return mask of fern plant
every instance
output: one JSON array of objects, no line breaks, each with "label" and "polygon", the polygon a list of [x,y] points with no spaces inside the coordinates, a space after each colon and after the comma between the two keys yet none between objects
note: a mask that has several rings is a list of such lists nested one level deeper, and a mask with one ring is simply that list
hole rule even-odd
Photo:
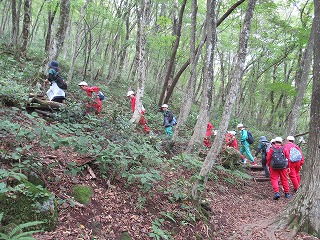
[{"label": "fern plant", "polygon": [[[30,230],[24,231],[24,229],[30,229],[30,228],[43,223],[42,221],[33,221],[21,224],[20,224],[16,226],[11,230],[9,230],[8,233],[6,233],[1,230],[5,228],[6,227],[0,228],[0,240],[33,240],[36,239],[32,237],[32,234],[44,231],[42,230]],[[0,213],[0,223],[3,217],[3,213]]]}]

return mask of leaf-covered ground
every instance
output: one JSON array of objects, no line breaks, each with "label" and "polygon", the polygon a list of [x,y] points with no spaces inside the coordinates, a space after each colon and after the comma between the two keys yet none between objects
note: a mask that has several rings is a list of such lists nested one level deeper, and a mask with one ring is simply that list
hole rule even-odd
[{"label": "leaf-covered ground", "polygon": [[[194,210],[190,201],[185,196],[185,183],[189,181],[193,172],[182,167],[168,171],[165,165],[162,170],[163,180],[153,186],[151,190],[144,192],[135,185],[127,185],[123,178],[114,178],[111,182],[99,176],[98,167],[92,158],[81,156],[64,148],[53,150],[39,146],[32,150],[37,151],[39,160],[48,171],[43,174],[42,178],[46,180],[46,188],[54,193],[59,202],[59,221],[55,231],[39,233],[33,237],[40,240],[111,239],[127,239],[123,236],[130,236],[133,240],[146,239],[155,239],[150,236],[158,236],[158,239],[174,239],[178,240],[195,239],[247,239],[260,240],[268,239],[263,228],[258,226],[275,217],[291,201],[282,197],[277,202],[272,199],[273,193],[270,182],[257,182],[252,179],[246,179],[236,178],[222,169],[215,168],[215,177],[208,182],[204,199],[208,203],[201,214]],[[84,185],[91,186],[94,192],[91,202],[87,205],[78,204],[72,197],[72,188],[76,185]],[[69,162],[84,166],[81,172],[75,175],[68,173]],[[247,173],[255,177],[264,175],[261,171],[253,171],[247,168]],[[295,237],[296,240],[316,238],[301,233]],[[8,147],[8,138],[0,144],[2,149]],[[96,178],[88,171],[86,163],[90,166]],[[174,152],[180,152],[180,148],[177,144]],[[280,232],[277,239],[283,239]],[[190,185],[186,189],[190,192]]]}]

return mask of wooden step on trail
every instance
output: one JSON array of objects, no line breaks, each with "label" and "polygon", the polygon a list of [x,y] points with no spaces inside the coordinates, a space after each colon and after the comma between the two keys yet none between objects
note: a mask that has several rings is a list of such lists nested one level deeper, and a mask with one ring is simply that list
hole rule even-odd
[{"label": "wooden step on trail", "polygon": [[256,171],[263,170],[263,169],[262,165],[251,165],[248,167],[252,170]]},{"label": "wooden step on trail", "polygon": [[270,181],[270,178],[264,177],[254,177],[253,180],[257,182],[263,182]]}]

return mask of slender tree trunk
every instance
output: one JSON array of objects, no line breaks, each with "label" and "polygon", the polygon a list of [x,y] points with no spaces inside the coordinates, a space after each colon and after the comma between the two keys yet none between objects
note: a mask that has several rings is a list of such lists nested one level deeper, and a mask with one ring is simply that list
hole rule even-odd
[{"label": "slender tree trunk", "polygon": [[297,79],[296,77],[297,89],[298,93],[296,97],[293,105],[291,109],[291,113],[288,120],[287,129],[286,135],[295,135],[297,126],[298,124],[299,116],[302,105],[303,98],[307,88],[308,84],[308,78],[310,71],[311,64],[312,58],[312,52],[314,44],[313,45],[314,39],[314,20],[313,22],[309,40],[307,48],[305,51],[304,56],[302,62],[301,70],[301,74],[298,74]]},{"label": "slender tree trunk", "polygon": [[7,2],[3,5],[3,9],[0,9],[0,11],[2,11],[3,15],[2,13],[1,21],[0,32],[0,36],[3,36],[3,32],[4,33],[7,26],[9,22],[10,5],[10,1],[5,1]]},{"label": "slender tree trunk", "polygon": [[138,77],[136,93],[136,99],[135,110],[132,117],[130,121],[133,123],[138,123],[140,118],[140,114],[142,110],[143,106],[142,105],[143,101],[144,89],[147,76],[146,50],[146,35],[147,35],[146,31],[149,21],[151,0],[141,0],[140,10],[137,5],[138,26],[137,37],[137,41],[139,44],[139,51],[137,55],[138,59],[137,58],[138,72]]},{"label": "slender tree trunk", "polygon": [[180,11],[179,16],[179,21],[177,26],[176,39],[173,47],[172,52],[167,70],[162,88],[162,92],[161,92],[158,104],[160,107],[163,103],[165,93],[169,83],[170,77],[172,74],[172,68],[173,70],[176,55],[180,42],[181,33],[182,23],[184,11],[186,4],[187,0],[183,0]]},{"label": "slender tree trunk", "polygon": [[29,32],[31,20],[31,13],[30,15],[31,9],[31,0],[25,0],[24,3],[24,15],[23,24],[22,37],[23,39],[21,49],[21,53],[20,53],[22,57],[25,57],[26,55],[28,42],[29,36]]},{"label": "slender tree trunk", "polygon": [[200,106],[200,110],[198,119],[194,128],[193,134],[188,144],[186,151],[188,153],[192,152],[197,144],[202,143],[203,138],[206,130],[209,119],[212,102],[212,94],[214,74],[213,65],[215,45],[216,45],[216,0],[207,0],[207,8],[206,21],[205,28],[207,29],[207,33],[206,52],[205,59],[204,74],[203,89],[202,98]]},{"label": "slender tree trunk", "polygon": [[30,38],[28,44],[29,46],[32,43],[35,30],[37,28],[40,15],[41,15],[43,7],[46,1],[47,0],[43,0],[43,1],[39,10],[36,18],[35,19],[30,35]]},{"label": "slender tree trunk", "polygon": [[51,9],[48,13],[48,26],[47,33],[45,39],[46,39],[45,44],[45,51],[48,52],[49,52],[51,42],[52,28],[53,22],[59,6],[60,4],[58,1],[56,4],[53,12],[51,12]]},{"label": "slender tree trunk", "polygon": [[60,15],[59,20],[58,29],[52,44],[50,50],[48,57],[49,62],[55,59],[57,59],[60,53],[64,43],[65,37],[66,32],[69,19],[70,8],[70,4],[69,0],[61,0],[60,3]]},{"label": "slender tree trunk", "polygon": [[247,54],[247,47],[251,24],[255,6],[257,0],[250,0],[248,6],[245,16],[244,25],[239,37],[239,43],[238,56],[233,76],[234,82],[231,87],[230,91],[227,97],[225,105],[217,135],[211,147],[201,168],[198,180],[195,183],[192,190],[192,195],[195,200],[199,202],[203,192],[199,189],[205,189],[209,174],[211,170],[215,160],[218,156],[220,152],[228,126],[233,107],[237,98],[238,93],[241,82],[243,70],[244,70],[245,59]]}]

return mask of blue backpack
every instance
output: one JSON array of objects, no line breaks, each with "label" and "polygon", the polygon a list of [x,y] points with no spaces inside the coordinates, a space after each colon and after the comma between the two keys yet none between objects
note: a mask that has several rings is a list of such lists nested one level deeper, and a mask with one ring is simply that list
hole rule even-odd
[{"label": "blue backpack", "polygon": [[173,116],[171,123],[172,127],[173,126],[177,124],[177,119]]},{"label": "blue backpack", "polygon": [[290,150],[290,161],[293,162],[297,162],[301,160],[302,159],[302,155],[300,151],[294,147],[293,146]]},{"label": "blue backpack", "polygon": [[252,132],[247,131],[248,139],[247,137],[247,141],[250,145],[251,144],[254,142],[254,139],[251,133]]},{"label": "blue backpack", "polygon": [[101,101],[103,101],[105,98],[104,94],[100,91],[99,90],[98,95]]}]

